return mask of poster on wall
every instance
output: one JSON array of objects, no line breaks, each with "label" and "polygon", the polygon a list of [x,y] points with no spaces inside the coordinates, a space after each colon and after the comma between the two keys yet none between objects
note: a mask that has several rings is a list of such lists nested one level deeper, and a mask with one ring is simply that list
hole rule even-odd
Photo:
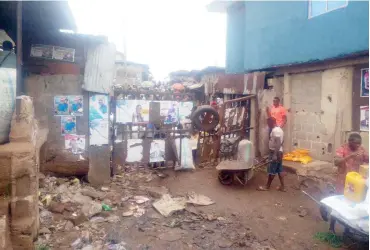
[{"label": "poster on wall", "polygon": [[68,96],[54,96],[54,111],[55,115],[69,115],[69,100]]},{"label": "poster on wall", "polygon": [[82,116],[83,114],[83,96],[81,95],[76,95],[74,96],[68,96],[69,102],[69,114],[73,116]]},{"label": "poster on wall", "polygon": [[66,134],[65,137],[65,148],[69,151],[70,151],[74,154],[80,154],[84,153],[85,149],[85,135],[72,135]]},{"label": "poster on wall", "polygon": [[59,60],[63,61],[74,62],[75,50],[76,49],[71,48],[67,48],[55,46],[47,45],[37,44],[31,46],[30,56],[33,57],[37,58],[50,59]]},{"label": "poster on wall", "polygon": [[151,142],[150,151],[150,158],[149,162],[160,162],[164,161],[165,155],[165,141],[163,140],[154,140]]},{"label": "poster on wall", "polygon": [[163,117],[164,117],[164,124],[176,124],[178,121],[178,102],[172,101],[161,101],[160,104],[160,116]]},{"label": "poster on wall", "polygon": [[71,134],[76,134],[76,117],[72,116],[62,116],[61,119],[61,133],[62,135]]},{"label": "poster on wall", "polygon": [[149,120],[149,101],[143,100],[117,100],[116,103],[116,122],[124,124],[134,122],[132,123],[139,122],[148,122]]},{"label": "poster on wall", "polygon": [[142,160],[143,156],[143,144],[142,146],[143,140],[139,139],[128,139],[127,142],[127,153],[126,162],[131,162],[129,163],[135,162],[139,162]]},{"label": "poster on wall", "polygon": [[369,97],[369,70],[368,68],[366,69],[361,69],[361,97]]},{"label": "poster on wall", "polygon": [[53,55],[53,46],[43,45],[32,45],[31,47],[30,56],[32,57],[48,59],[52,59]]},{"label": "poster on wall", "polygon": [[369,131],[369,106],[361,106],[360,109],[360,130],[363,131]]},{"label": "poster on wall", "polygon": [[108,118],[108,95],[92,95],[89,100],[89,117],[90,145],[101,145],[108,144],[109,128],[108,123],[109,125]]},{"label": "poster on wall", "polygon": [[178,109],[179,117],[180,122],[185,121],[183,120],[188,119],[192,111],[194,104],[193,106],[193,102],[180,102],[179,105]]},{"label": "poster on wall", "polygon": [[58,60],[72,62],[74,62],[75,49],[69,48],[60,47],[56,46],[53,46],[53,53],[52,55],[53,59]]}]

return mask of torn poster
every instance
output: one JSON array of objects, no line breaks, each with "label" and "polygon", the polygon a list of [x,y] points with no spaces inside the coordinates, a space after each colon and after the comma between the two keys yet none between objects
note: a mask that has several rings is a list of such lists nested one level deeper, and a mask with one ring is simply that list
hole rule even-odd
[{"label": "torn poster", "polygon": [[164,123],[167,124],[176,124],[178,121],[178,103],[174,101],[161,101],[160,104],[160,116],[163,117],[164,117]]},{"label": "torn poster", "polygon": [[108,144],[109,131],[108,110],[108,95],[92,95],[89,100],[89,117],[90,145],[103,145]]},{"label": "torn poster", "polygon": [[186,119],[188,119],[192,111],[194,104],[193,106],[193,102],[181,102],[180,101],[178,110],[180,122]]},{"label": "torn poster", "polygon": [[69,100],[68,96],[54,96],[54,111],[55,115],[69,115]]},{"label": "torn poster", "polygon": [[160,162],[164,161],[165,155],[165,141],[163,140],[154,140],[151,142],[150,151],[150,158],[149,162]]},{"label": "torn poster", "polygon": [[80,154],[84,153],[85,149],[85,135],[65,135],[65,148],[70,151],[74,154]]},{"label": "torn poster", "polygon": [[69,111],[70,115],[75,116],[82,116],[83,114],[83,96],[81,95],[76,95],[74,96],[70,96],[68,97],[69,101]]},{"label": "torn poster", "polygon": [[61,133],[62,135],[69,134],[76,134],[76,117],[70,116],[62,116],[61,119]]},{"label": "torn poster", "polygon": [[367,68],[365,69],[361,69],[361,97],[369,97],[369,69]]},{"label": "torn poster", "polygon": [[63,61],[74,62],[75,50],[76,49],[71,48],[67,48],[49,45],[36,44],[31,46],[30,55],[32,57],[50,59],[59,60]]},{"label": "torn poster", "polygon": [[363,131],[369,131],[369,106],[361,106],[360,109],[360,130]]},{"label": "torn poster", "polygon": [[118,123],[122,123],[124,124],[128,123],[143,122],[148,122],[149,120],[149,101],[143,100],[117,100],[116,103],[116,120]]},{"label": "torn poster", "polygon": [[142,146],[143,140],[139,139],[128,139],[127,142],[127,153],[126,162],[131,162],[129,163],[135,162],[139,162],[142,160],[143,156],[143,144]]}]

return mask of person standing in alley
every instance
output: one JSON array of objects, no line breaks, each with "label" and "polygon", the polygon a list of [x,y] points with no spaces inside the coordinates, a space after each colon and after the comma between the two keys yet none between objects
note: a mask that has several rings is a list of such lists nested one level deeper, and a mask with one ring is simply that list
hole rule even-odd
[{"label": "person standing in alley", "polygon": [[[273,117],[276,121],[276,125],[281,128],[285,128],[284,127],[287,121],[287,116],[286,109],[281,105],[279,97],[275,97],[273,100],[273,104],[271,107],[267,107],[266,110],[268,118]],[[269,134],[271,134],[271,128],[269,131]]]},{"label": "person standing in alley", "polygon": [[266,186],[261,186],[256,189],[259,191],[268,191],[275,176],[275,174],[279,176],[280,183],[281,185],[276,189],[280,191],[285,192],[284,180],[282,175],[283,169],[282,160],[283,154],[283,150],[282,146],[284,138],[284,133],[280,126],[278,126],[275,117],[269,117],[267,122],[269,127],[271,131],[269,143],[269,160],[270,162],[268,168],[268,180]]}]

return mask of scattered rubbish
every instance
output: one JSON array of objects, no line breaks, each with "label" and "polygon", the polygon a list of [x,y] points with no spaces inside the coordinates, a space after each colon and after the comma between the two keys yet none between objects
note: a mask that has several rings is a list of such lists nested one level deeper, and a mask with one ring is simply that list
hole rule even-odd
[{"label": "scattered rubbish", "polygon": [[67,231],[71,230],[74,226],[74,224],[70,221],[66,221],[66,222],[64,226],[64,230]]},{"label": "scattered rubbish", "polygon": [[101,223],[106,221],[106,219],[102,217],[94,217],[90,219],[90,222],[95,223]]},{"label": "scattered rubbish", "polygon": [[116,223],[120,221],[120,220],[119,216],[115,215],[113,215],[107,218],[108,223],[109,222],[112,223]]},{"label": "scattered rubbish", "polygon": [[103,210],[104,211],[112,211],[112,208],[108,205],[103,203],[101,207]]},{"label": "scattered rubbish", "polygon": [[51,195],[47,195],[40,201],[42,202],[46,205],[44,206],[49,206],[52,200],[52,199]]},{"label": "scattered rubbish", "polygon": [[153,203],[153,207],[161,214],[166,217],[170,216],[173,212],[178,211],[185,209],[186,203],[186,199],[182,197],[174,198],[173,198],[168,194],[164,194],[161,199]]},{"label": "scattered rubbish", "polygon": [[109,191],[109,188],[107,187],[101,187],[101,191],[105,191],[103,192]]},{"label": "scattered rubbish", "polygon": [[73,178],[75,179],[71,180],[71,184],[76,185],[80,184],[80,180],[77,178]]},{"label": "scattered rubbish", "polygon": [[39,232],[40,235],[48,234],[52,233],[51,232],[48,228],[44,227],[40,229]]},{"label": "scattered rubbish", "polygon": [[135,213],[131,210],[125,212],[123,212],[122,216],[125,217],[129,217],[133,215]]},{"label": "scattered rubbish", "polygon": [[62,203],[52,201],[50,204],[49,209],[51,212],[58,213],[63,213],[64,209],[65,209],[65,205]]},{"label": "scattered rubbish", "polygon": [[150,200],[150,199],[144,196],[135,196],[133,197],[136,203],[138,204],[142,204]]},{"label": "scattered rubbish", "polygon": [[82,231],[81,234],[81,238],[80,238],[83,243],[87,244],[91,243],[92,239],[91,235],[89,231]]},{"label": "scattered rubbish", "polygon": [[188,195],[188,199],[187,203],[190,203],[196,205],[202,206],[206,206],[214,204],[215,202],[208,197],[200,194],[192,193]]},{"label": "scattered rubbish", "polygon": [[47,210],[44,210],[40,212],[40,220],[41,224],[46,224],[44,225],[51,224],[52,220],[53,220],[53,216],[51,212]]},{"label": "scattered rubbish", "polygon": [[140,217],[145,214],[145,209],[143,208],[138,207],[135,211],[133,215],[135,216],[133,217]]},{"label": "scattered rubbish", "polygon": [[102,199],[104,195],[101,193],[97,191],[85,188],[86,189],[81,190],[81,194],[87,196],[88,196],[94,199]]},{"label": "scattered rubbish", "polygon": [[83,243],[81,239],[82,238],[79,238],[75,240],[71,245],[72,248],[75,249],[79,249],[83,247]]},{"label": "scattered rubbish", "polygon": [[90,203],[84,204],[81,210],[82,212],[86,217],[90,218],[95,215],[101,212],[102,210],[102,205],[96,202],[92,202]]}]

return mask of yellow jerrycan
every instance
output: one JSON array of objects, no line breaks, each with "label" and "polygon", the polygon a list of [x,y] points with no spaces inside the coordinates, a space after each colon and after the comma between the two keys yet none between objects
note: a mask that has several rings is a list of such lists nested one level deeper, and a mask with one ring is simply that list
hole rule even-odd
[{"label": "yellow jerrycan", "polygon": [[354,202],[360,202],[364,200],[365,199],[366,191],[366,182],[362,175],[356,172],[348,172],[346,176],[344,191],[344,196],[349,200],[350,200]]}]

